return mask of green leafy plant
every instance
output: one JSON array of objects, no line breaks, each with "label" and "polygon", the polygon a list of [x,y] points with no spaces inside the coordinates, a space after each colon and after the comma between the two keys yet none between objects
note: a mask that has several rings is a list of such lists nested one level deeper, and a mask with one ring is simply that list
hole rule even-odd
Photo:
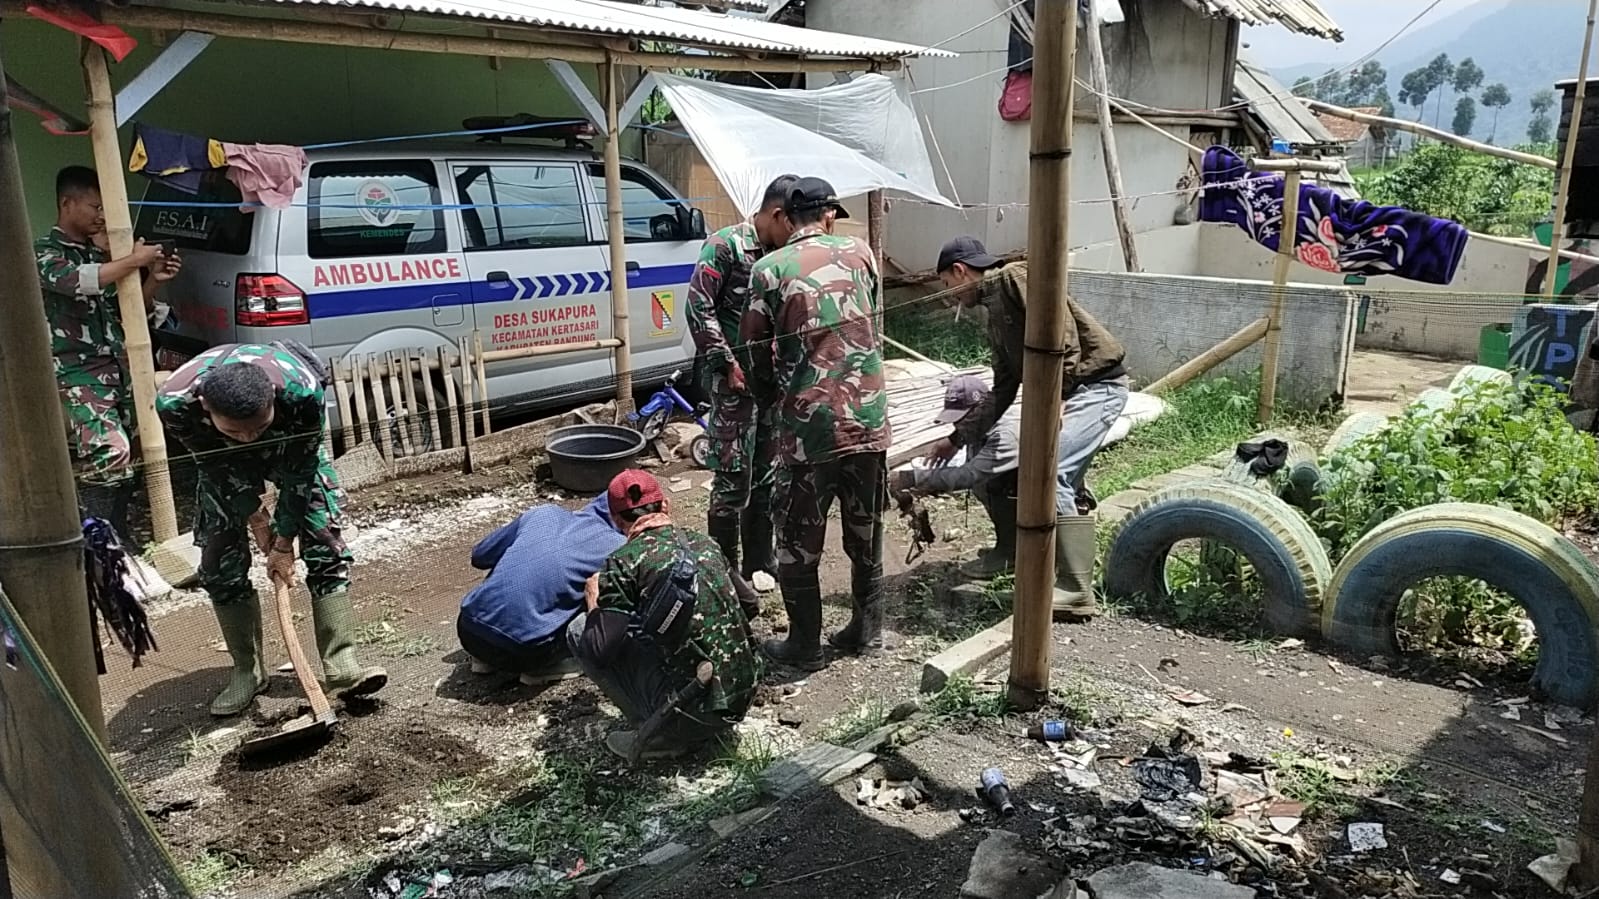
[{"label": "green leafy plant", "polygon": [[[1554,171],[1508,160],[1480,155],[1465,149],[1434,142],[1423,142],[1388,168],[1355,173],[1356,184],[1364,198],[1377,204],[1401,206],[1434,216],[1456,220],[1479,232],[1520,236],[1528,234],[1532,225],[1547,216],[1553,190]],[[1553,158],[1554,147],[1550,143],[1519,147],[1524,151]]]},{"label": "green leafy plant", "polygon": [[1324,469],[1325,495],[1312,520],[1336,559],[1375,525],[1403,511],[1448,501],[1500,505],[1552,524],[1599,506],[1599,466],[1592,437],[1573,428],[1565,418],[1562,395],[1547,385],[1529,378],[1516,385],[1479,383],[1467,388],[1457,405],[1443,409],[1412,407],[1386,427],[1331,455]]}]

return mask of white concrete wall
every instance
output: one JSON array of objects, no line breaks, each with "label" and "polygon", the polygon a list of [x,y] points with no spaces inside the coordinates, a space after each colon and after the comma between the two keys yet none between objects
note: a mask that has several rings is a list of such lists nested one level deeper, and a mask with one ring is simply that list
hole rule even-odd
[{"label": "white concrete wall", "polygon": [[[1433,285],[1391,277],[1372,278],[1365,285],[1348,288],[1358,297],[1369,297],[1364,332],[1356,337],[1357,347],[1405,351],[1468,361],[1476,359],[1480,330],[1487,324],[1510,323],[1524,292],[1530,255],[1526,250],[1478,240],[1470,241],[1455,278],[1450,285]],[[1214,277],[1271,280],[1274,255],[1247,236],[1242,230],[1227,224],[1200,224],[1198,274]],[[1341,285],[1345,276],[1294,265],[1290,277],[1294,283]]]},{"label": "white concrete wall", "polygon": [[[915,90],[952,85],[913,95],[942,189],[953,199],[988,208],[951,210],[904,201],[892,202],[885,250],[904,270],[931,269],[941,243],[962,232],[980,237],[996,254],[1020,250],[1026,243],[1028,184],[1029,122],[1004,122],[997,112],[1007,58],[1009,23],[1005,16],[978,26],[1001,10],[1000,4],[955,0],[808,0],[807,24],[814,28],[946,47],[961,54],[956,60],[914,60],[906,66]],[[1208,108],[1224,103],[1229,26],[1226,20],[1200,17],[1178,0],[1148,0],[1148,19],[1106,28],[1104,36],[1112,94],[1170,108]],[[1109,196],[1096,124],[1080,122],[1074,130],[1073,197],[1080,202],[1071,208],[1070,235],[1073,245],[1089,245],[1115,236],[1110,205],[1091,201]],[[1171,191],[1187,166],[1188,150],[1140,125],[1116,125],[1125,188],[1131,196]],[[1136,231],[1171,226],[1178,199],[1169,195],[1142,198],[1132,212]],[[1078,77],[1089,80],[1086,53],[1078,53]],[[829,75],[811,76],[813,87],[832,83]],[[1187,141],[1187,127],[1167,129]],[[951,41],[948,37],[975,26],[973,32]]]}]

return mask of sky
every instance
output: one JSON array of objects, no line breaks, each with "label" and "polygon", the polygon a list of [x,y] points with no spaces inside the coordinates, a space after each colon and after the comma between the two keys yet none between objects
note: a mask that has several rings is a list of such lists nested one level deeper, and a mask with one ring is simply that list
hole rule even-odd
[{"label": "sky", "polygon": [[[1305,63],[1326,63],[1345,62],[1364,55],[1392,36],[1418,13],[1431,4],[1434,0],[1319,0],[1320,4],[1344,32],[1344,42],[1336,43],[1315,37],[1296,34],[1276,25],[1244,29],[1242,40],[1249,48],[1244,51],[1253,61],[1271,68],[1280,68]],[[1408,35],[1459,10],[1488,0],[1441,0],[1436,7],[1407,31]]]}]

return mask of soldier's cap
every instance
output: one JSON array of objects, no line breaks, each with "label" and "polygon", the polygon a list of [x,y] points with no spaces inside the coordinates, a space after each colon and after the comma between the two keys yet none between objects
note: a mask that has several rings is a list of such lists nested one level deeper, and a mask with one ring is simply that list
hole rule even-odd
[{"label": "soldier's cap", "polygon": [[607,500],[609,511],[613,514],[623,514],[644,506],[663,502],[664,495],[657,479],[649,472],[639,469],[627,469],[614,477],[607,490]]},{"label": "soldier's cap", "polygon": [[836,210],[838,218],[849,218],[849,214],[842,205],[832,185],[823,179],[814,177],[802,177],[796,181],[784,204],[785,213],[831,208]]},{"label": "soldier's cap", "polygon": [[936,422],[942,424],[953,424],[960,421],[990,393],[990,389],[982,379],[973,375],[963,375],[952,380],[946,387],[943,409],[935,418]]},{"label": "soldier's cap", "polygon": [[973,269],[981,271],[996,267],[1003,261],[990,253],[978,238],[970,236],[960,236],[947,241],[941,249],[937,259],[936,272],[941,273],[948,271],[957,263],[962,263]]}]

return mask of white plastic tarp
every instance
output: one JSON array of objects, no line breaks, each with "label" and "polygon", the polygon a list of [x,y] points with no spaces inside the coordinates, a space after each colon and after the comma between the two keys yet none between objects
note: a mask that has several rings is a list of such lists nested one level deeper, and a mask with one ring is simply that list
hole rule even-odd
[{"label": "white plastic tarp", "polygon": [[816,90],[780,90],[749,88],[656,72],[657,84],[681,123],[740,211],[747,216],[757,211],[766,186],[782,173],[821,177],[830,182],[842,198],[882,189],[897,191],[945,205],[955,206],[939,192],[921,129],[903,82],[878,74],[863,75],[846,83]]}]

